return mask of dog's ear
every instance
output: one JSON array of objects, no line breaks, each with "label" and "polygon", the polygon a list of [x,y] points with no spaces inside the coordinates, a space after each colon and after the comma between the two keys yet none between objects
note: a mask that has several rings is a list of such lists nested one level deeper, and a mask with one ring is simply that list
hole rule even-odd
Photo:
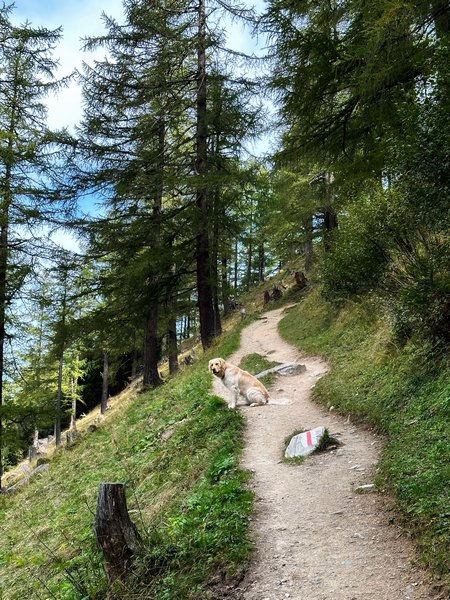
[{"label": "dog's ear", "polygon": [[208,364],[208,371],[212,372],[212,365],[214,361],[212,360],[210,360]]},{"label": "dog's ear", "polygon": [[217,359],[217,361],[219,363],[220,371],[220,375],[223,377],[225,373],[226,361],[222,358]]}]

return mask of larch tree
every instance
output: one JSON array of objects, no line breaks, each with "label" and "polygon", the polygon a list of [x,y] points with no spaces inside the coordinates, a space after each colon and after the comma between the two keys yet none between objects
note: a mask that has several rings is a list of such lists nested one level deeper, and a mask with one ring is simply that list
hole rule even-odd
[{"label": "larch tree", "polygon": [[[125,21],[123,26],[105,17],[108,33],[104,36],[87,41],[86,48],[106,47],[110,57],[86,68],[82,77],[87,110],[79,133],[84,166],[89,162],[91,166],[78,180],[88,187],[104,194],[109,212],[103,221],[103,234],[90,236],[103,242],[103,249],[98,246],[94,251],[111,261],[109,284],[120,292],[114,295],[121,304],[129,290],[128,310],[140,315],[144,341],[143,346],[144,387],[158,385],[160,381],[157,365],[160,352],[160,312],[165,307],[174,306],[175,281],[186,288],[183,278],[191,273],[193,260],[195,265],[195,291],[199,313],[201,341],[206,348],[221,331],[217,289],[217,257],[212,235],[219,178],[226,178],[226,170],[218,168],[221,153],[219,137],[225,139],[214,111],[218,106],[212,92],[219,78],[214,71],[220,46],[215,23],[209,22],[214,11],[203,4],[180,0],[150,5],[137,0],[125,3]],[[235,84],[234,96],[235,140],[244,138],[252,127],[251,118],[242,119],[236,110],[239,93]],[[234,143],[234,157],[239,153],[239,144]],[[100,233],[101,220],[92,229]],[[220,102],[225,105],[229,101],[224,95]],[[177,331],[172,319],[171,332]]]},{"label": "larch tree", "polygon": [[[444,201],[448,206],[448,154],[445,144],[435,142],[448,136],[449,42],[450,6],[448,2],[382,0],[369,3],[357,0],[292,3],[284,0],[271,0],[262,23],[271,40],[272,88],[279,100],[282,135],[277,165],[293,174],[300,165],[300,177],[309,179],[314,190],[298,200],[306,207],[314,193],[323,197],[314,216],[314,224],[321,223],[325,251],[324,280],[326,297],[337,298],[373,291],[389,294],[388,304],[392,321],[406,337],[417,327],[442,340],[448,338],[448,255],[442,248],[448,244],[448,212],[442,209]],[[425,253],[430,261],[422,260]]]},{"label": "larch tree", "polygon": [[46,109],[44,98],[64,85],[64,81],[57,81],[54,75],[57,64],[52,57],[55,46],[61,35],[61,31],[42,28],[32,28],[29,23],[19,26],[12,25],[9,19],[13,6],[4,6],[0,10],[0,229],[0,482],[3,470],[2,441],[3,430],[2,415],[4,376],[6,364],[5,345],[8,338],[8,317],[10,308],[17,293],[32,272],[33,263],[42,252],[42,247],[33,237],[42,224],[62,215],[64,206],[63,185],[58,185],[57,168],[62,164],[61,143],[71,143],[69,136],[63,132],[56,133],[49,130],[46,124]]},{"label": "larch tree", "polygon": [[86,103],[85,117],[80,129],[84,160],[91,161],[92,170],[81,178],[92,190],[104,190],[109,210],[107,218],[94,224],[95,238],[102,241],[103,247],[93,244],[93,250],[107,257],[111,265],[108,285],[122,293],[114,294],[119,303],[128,297],[128,311],[142,322],[138,325],[143,332],[143,367],[144,389],[161,384],[157,363],[160,357],[160,344],[158,330],[160,306],[167,295],[167,282],[173,279],[171,249],[171,220],[180,209],[178,204],[189,161],[185,155],[185,147],[191,144],[187,135],[185,90],[191,79],[186,62],[186,43],[183,33],[187,26],[179,2],[149,5],[141,2],[126,2],[125,7],[125,25],[104,17],[108,31],[104,37],[87,40],[86,49],[103,46],[111,53],[109,58],[95,63],[93,68],[86,67],[82,78]]}]

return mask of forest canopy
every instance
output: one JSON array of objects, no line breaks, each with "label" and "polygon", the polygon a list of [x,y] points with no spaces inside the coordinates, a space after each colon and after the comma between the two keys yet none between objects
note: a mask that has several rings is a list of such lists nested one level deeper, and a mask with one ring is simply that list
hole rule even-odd
[{"label": "forest canopy", "polygon": [[[14,6],[0,8],[0,475],[40,436],[52,434],[60,445],[62,426],[76,427],[76,415],[98,403],[106,412],[108,396],[141,374],[145,390],[162,384],[160,361],[167,361],[172,375],[178,370],[181,344],[198,339],[206,350],[222,332],[222,322],[238,304],[240,295],[288,264],[321,284],[324,297],[337,306],[372,295],[391,325],[396,344],[417,338],[433,354],[446,353],[450,341],[449,52],[450,9],[444,0],[421,2],[386,0],[301,1],[269,0],[263,15],[234,3],[180,0],[149,2],[126,0],[122,22],[104,16],[104,35],[84,40],[84,52],[102,49],[106,55],[73,74],[83,91],[84,114],[74,133],[48,129],[45,97],[69,82],[56,79],[54,54],[63,31],[13,25]],[[225,14],[240,21],[268,42],[265,57],[245,56],[226,48]],[[50,241],[49,231],[66,228],[80,239],[81,252],[62,251]],[[250,156],[247,143],[266,134],[277,144],[273,155]],[[102,207],[87,217],[80,212],[79,202],[87,197]],[[268,113],[267,98],[273,106],[273,119]]]}]

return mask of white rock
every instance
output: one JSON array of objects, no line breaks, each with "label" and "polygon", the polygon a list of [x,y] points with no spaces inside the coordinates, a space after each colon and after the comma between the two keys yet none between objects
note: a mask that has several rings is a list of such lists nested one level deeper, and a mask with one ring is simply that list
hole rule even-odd
[{"label": "white rock", "polygon": [[360,493],[368,492],[370,491],[374,491],[375,489],[375,484],[363,484],[365,485],[360,485],[354,488],[354,491]]},{"label": "white rock", "polygon": [[288,458],[307,456],[315,451],[319,446],[327,429],[323,426],[320,426],[308,431],[296,435],[292,437],[285,451],[285,457]]}]

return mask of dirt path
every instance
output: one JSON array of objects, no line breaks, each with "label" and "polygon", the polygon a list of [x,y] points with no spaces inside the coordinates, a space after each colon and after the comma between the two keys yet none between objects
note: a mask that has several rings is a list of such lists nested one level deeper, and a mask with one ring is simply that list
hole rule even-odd
[{"label": "dirt path", "polygon": [[[267,318],[252,324],[243,331],[240,350],[227,360],[237,365],[244,355],[255,352],[279,362],[299,361],[307,366],[306,373],[292,377],[279,377],[271,392],[276,404],[259,407],[240,407],[247,419],[246,442],[243,465],[254,473],[253,482],[256,500],[256,512],[252,527],[252,535],[256,545],[256,552],[248,574],[237,591],[237,598],[244,600],[279,600],[289,598],[296,600],[423,600],[436,597],[421,570],[412,566],[414,550],[393,522],[393,516],[376,493],[362,494],[354,492],[355,486],[371,482],[378,458],[380,443],[372,434],[315,404],[310,399],[312,386],[327,370],[326,364],[319,359],[300,357],[297,350],[279,337],[277,325],[284,308],[267,313]],[[294,466],[281,462],[285,438],[295,430],[314,427],[322,424],[344,444],[335,451],[309,457],[303,464]],[[228,391],[216,379],[215,392],[228,400]]]}]

